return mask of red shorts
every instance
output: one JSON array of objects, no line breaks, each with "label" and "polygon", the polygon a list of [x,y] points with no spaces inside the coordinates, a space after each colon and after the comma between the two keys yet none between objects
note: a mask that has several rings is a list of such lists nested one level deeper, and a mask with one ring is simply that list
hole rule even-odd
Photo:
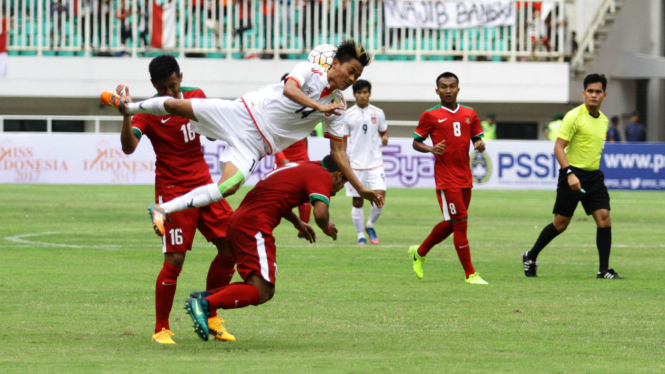
[{"label": "red shorts", "polygon": [[445,221],[450,221],[450,220],[466,218],[468,215],[467,210],[470,204],[471,196],[471,188],[466,188],[462,189],[453,189],[437,190],[437,196],[443,215]]},{"label": "red shorts", "polygon": [[[170,221],[165,223],[165,234],[163,238],[163,253],[175,253],[184,252],[191,249],[193,241],[197,228],[209,242],[216,238],[225,238],[229,220],[234,212],[225,199],[203,207],[189,209],[169,214]],[[182,195],[184,193],[165,193],[163,192],[156,197],[157,203],[167,202]]]},{"label": "red shorts", "polygon": [[238,272],[245,282],[251,274],[257,275],[273,285],[275,285],[276,267],[276,251],[275,240],[273,236],[259,231],[251,232],[247,230],[229,227],[227,231],[227,243],[230,250],[234,252],[237,260],[236,264]]}]

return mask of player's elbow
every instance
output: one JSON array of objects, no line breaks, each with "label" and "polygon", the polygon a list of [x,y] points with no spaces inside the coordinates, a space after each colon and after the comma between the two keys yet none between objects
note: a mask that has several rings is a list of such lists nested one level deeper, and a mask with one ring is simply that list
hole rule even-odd
[{"label": "player's elbow", "polygon": [[127,155],[133,154],[136,149],[136,145],[127,145],[123,144],[122,147],[122,151]]}]

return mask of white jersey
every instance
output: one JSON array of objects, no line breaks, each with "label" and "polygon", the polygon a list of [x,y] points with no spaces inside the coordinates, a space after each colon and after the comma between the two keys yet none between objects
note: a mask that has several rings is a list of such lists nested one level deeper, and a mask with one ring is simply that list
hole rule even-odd
[{"label": "white jersey", "polygon": [[270,154],[276,154],[297,141],[305,138],[319,122],[323,122],[325,137],[343,141],[343,122],[344,112],[340,111],[341,115],[327,115],[308,107],[303,106],[291,100],[283,94],[285,81],[290,79],[295,81],[302,92],[312,99],[322,104],[340,103],[345,105],[342,93],[337,89],[331,90],[327,78],[327,73],[317,64],[306,62],[300,62],[284,81],[247,94],[241,97],[253,118],[258,129],[270,147]]},{"label": "white jersey", "polygon": [[387,126],[384,113],[380,108],[370,105],[362,109],[355,105],[346,111],[344,122],[344,135],[348,137],[348,153],[351,167],[356,170],[363,170],[375,168],[383,165],[381,146],[381,137],[379,133],[387,131]]}]

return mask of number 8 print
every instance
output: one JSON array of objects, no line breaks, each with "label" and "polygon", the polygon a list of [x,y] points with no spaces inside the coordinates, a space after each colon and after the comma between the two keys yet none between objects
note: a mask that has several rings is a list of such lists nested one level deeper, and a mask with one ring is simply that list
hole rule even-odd
[{"label": "number 8 print", "polygon": [[460,122],[455,122],[453,123],[454,131],[454,135],[457,137],[461,136],[461,126]]},{"label": "number 8 print", "polygon": [[451,214],[456,214],[456,208],[454,203],[449,203],[449,210]]}]

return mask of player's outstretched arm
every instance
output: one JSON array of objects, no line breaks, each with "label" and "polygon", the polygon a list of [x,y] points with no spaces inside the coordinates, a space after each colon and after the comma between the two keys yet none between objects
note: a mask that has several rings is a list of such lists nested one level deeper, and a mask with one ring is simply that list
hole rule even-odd
[{"label": "player's outstretched arm", "polygon": [[357,178],[350,165],[344,149],[344,142],[343,142],[332,139],[330,141],[331,155],[343,175],[362,197],[370,202],[379,208],[383,208],[383,197],[372,190],[363,186]]},{"label": "player's outstretched arm", "polygon": [[313,213],[317,226],[322,229],[325,234],[336,240],[337,236],[337,230],[334,224],[329,221],[329,210],[327,204],[319,200],[315,200],[313,204]]},{"label": "player's outstretched arm", "polygon": [[286,80],[283,93],[286,97],[295,102],[306,107],[308,107],[327,114],[341,115],[346,108],[346,106],[341,104],[333,104],[323,105],[310,98],[302,92],[295,81],[288,79],[290,80]]},{"label": "player's outstretched arm", "polygon": [[[123,123],[121,131],[121,141],[122,149],[125,154],[132,154],[135,150],[138,145],[139,140],[134,134],[132,128],[132,115],[124,115],[123,118]],[[121,96],[125,100],[128,102],[132,102],[132,100],[129,91],[129,87],[122,84],[120,84],[116,89],[117,94]]]},{"label": "player's outstretched arm", "polygon": [[314,243],[316,240],[316,236],[315,232],[311,226],[304,222],[300,220],[300,218],[291,211],[290,211],[283,217],[287,220],[293,224],[296,230],[297,230],[304,235],[305,239],[307,239],[310,243]]}]

